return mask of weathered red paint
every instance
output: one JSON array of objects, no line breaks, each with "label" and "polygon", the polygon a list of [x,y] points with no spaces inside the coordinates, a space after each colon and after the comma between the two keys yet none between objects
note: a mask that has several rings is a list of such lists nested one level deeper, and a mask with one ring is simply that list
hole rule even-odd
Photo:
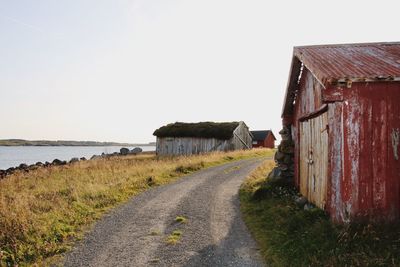
[{"label": "weathered red paint", "polygon": [[293,116],[285,116],[283,117],[282,118],[282,125],[287,126],[292,124],[293,122]]},{"label": "weathered red paint", "polygon": [[[399,147],[394,135],[400,130],[400,111],[399,107],[400,93],[400,82],[376,82],[374,83],[354,83],[351,89],[344,90],[343,115],[343,162],[343,182],[340,188],[344,207],[350,207],[348,211],[350,218],[382,219],[392,221],[399,218],[400,208],[400,163],[396,156],[396,151]],[[341,221],[349,218],[336,218]]]},{"label": "weathered red paint", "polygon": [[274,138],[273,134],[268,134],[265,139],[261,141],[257,141],[257,142],[255,145],[253,142],[253,148],[261,147],[270,148],[275,148],[275,136]]},{"label": "weathered red paint", "polygon": [[272,135],[274,134],[269,134],[264,142],[264,147],[269,148],[275,148],[275,140],[276,140],[274,136]]},{"label": "weathered red paint", "polygon": [[[299,186],[299,151],[299,124],[301,120],[326,108],[328,113],[328,181],[326,209],[335,222],[346,222],[358,220],[383,221],[394,221],[400,218],[400,71],[400,44],[383,45],[375,44],[361,50],[362,45],[356,45],[354,49],[347,45],[341,48],[334,46],[331,52],[329,47],[322,46],[317,49],[311,48],[311,52],[304,48],[295,50],[295,56],[302,52],[298,60],[304,64],[299,82],[294,83],[295,79],[289,76],[289,85],[283,110],[282,118],[292,122],[292,135],[295,145],[295,184]],[[351,83],[339,83],[347,77],[354,77]],[[336,56],[342,61],[330,62]],[[384,66],[373,66],[384,60]],[[380,56],[379,61],[373,62],[374,56]],[[297,74],[293,67],[293,62],[291,73]],[[377,76],[386,77],[383,82]],[[390,75],[391,81],[386,80]],[[372,57],[368,54],[372,51]]]},{"label": "weathered red paint", "polygon": [[399,63],[400,48],[399,43],[372,43],[368,44],[352,44],[328,45],[297,47],[294,48],[294,56],[300,60],[308,69],[313,71],[314,76],[326,87],[339,83],[371,81],[376,80],[392,80],[400,76],[400,61]]}]

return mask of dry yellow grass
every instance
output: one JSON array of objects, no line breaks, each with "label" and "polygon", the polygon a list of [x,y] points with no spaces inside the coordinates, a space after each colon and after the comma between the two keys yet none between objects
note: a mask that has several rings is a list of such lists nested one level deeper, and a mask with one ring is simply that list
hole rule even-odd
[{"label": "dry yellow grass", "polygon": [[46,265],[55,260],[64,252],[70,248],[74,241],[82,237],[84,230],[109,209],[152,186],[168,183],[187,173],[206,167],[234,160],[245,158],[272,155],[273,150],[265,149],[217,153],[186,157],[172,157],[158,158],[153,155],[118,157],[81,162],[66,166],[43,168],[27,173],[17,173],[0,181],[0,265],[18,265],[35,264]]},{"label": "dry yellow grass", "polygon": [[241,186],[241,190],[245,190],[246,192],[253,193],[264,183],[266,179],[266,175],[275,167],[275,162],[272,160],[267,159],[269,160],[266,160],[249,175]]}]

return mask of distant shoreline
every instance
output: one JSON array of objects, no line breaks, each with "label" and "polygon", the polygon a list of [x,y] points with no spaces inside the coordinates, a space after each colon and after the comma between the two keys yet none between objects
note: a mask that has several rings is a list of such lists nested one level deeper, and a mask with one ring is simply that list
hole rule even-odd
[{"label": "distant shoreline", "polygon": [[108,142],[86,141],[72,141],[60,140],[56,141],[42,140],[34,140],[34,141],[19,139],[4,139],[0,141],[0,146],[130,146],[128,147],[137,146],[155,146],[155,143],[139,144],[124,143],[112,142]]}]

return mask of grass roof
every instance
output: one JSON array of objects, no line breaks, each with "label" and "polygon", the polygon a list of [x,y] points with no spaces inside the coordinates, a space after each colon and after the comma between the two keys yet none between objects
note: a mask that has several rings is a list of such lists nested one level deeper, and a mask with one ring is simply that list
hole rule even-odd
[{"label": "grass roof", "polygon": [[240,122],[224,122],[220,123],[212,122],[186,123],[180,122],[176,122],[162,127],[156,130],[153,134],[158,137],[185,137],[208,138],[214,138],[223,140],[227,140],[233,137],[233,132],[238,126]]}]

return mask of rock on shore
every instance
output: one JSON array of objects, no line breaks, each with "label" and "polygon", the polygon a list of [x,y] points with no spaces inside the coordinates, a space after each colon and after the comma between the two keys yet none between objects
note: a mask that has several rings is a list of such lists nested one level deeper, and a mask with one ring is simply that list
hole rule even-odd
[{"label": "rock on shore", "polygon": [[[23,171],[28,172],[40,168],[44,168],[52,166],[62,166],[75,163],[88,160],[84,157],[79,158],[75,157],[68,161],[56,159],[54,159],[51,163],[47,161],[44,163],[40,162],[30,165],[23,163],[16,167],[11,167],[5,170],[0,170],[0,179],[1,179],[18,171]],[[120,153],[116,152],[109,154],[102,153],[101,155],[94,155],[89,159],[92,160],[102,158],[106,158],[114,156],[136,155],[144,151],[139,147],[135,147],[134,149],[130,150],[124,147],[120,149]]]}]

